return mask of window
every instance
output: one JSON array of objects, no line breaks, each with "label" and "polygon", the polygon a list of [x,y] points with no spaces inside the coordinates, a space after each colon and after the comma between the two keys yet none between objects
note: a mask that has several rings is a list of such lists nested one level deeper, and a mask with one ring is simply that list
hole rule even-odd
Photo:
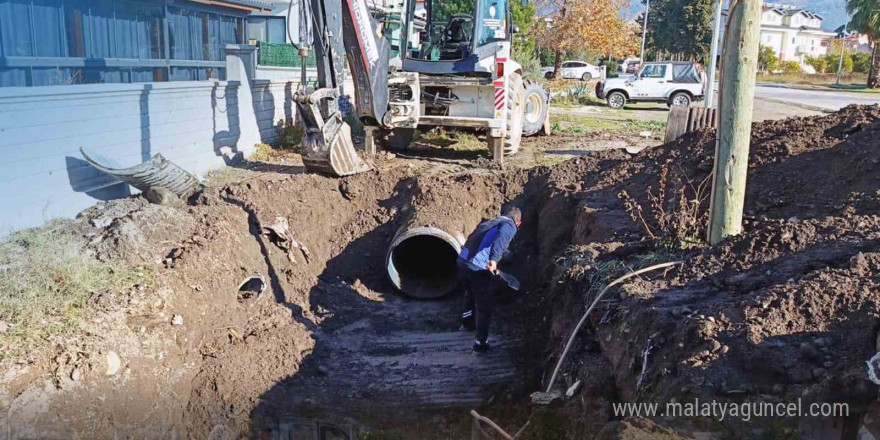
[{"label": "window", "polygon": [[507,36],[507,0],[482,0],[479,4],[480,10],[476,12],[479,18],[478,25],[478,46],[482,46],[489,43],[499,41],[504,41]]},{"label": "window", "polygon": [[646,78],[665,78],[666,65],[646,65],[642,72],[641,77]]},{"label": "window", "polygon": [[167,81],[171,80],[221,78],[225,76],[223,46],[232,43],[243,43],[244,13],[194,4],[193,9],[168,6],[161,0],[2,0],[0,4],[0,86],[29,86],[98,83]]},{"label": "window", "polygon": [[247,21],[247,39],[272,43],[286,43],[286,19],[283,17],[249,17]]}]

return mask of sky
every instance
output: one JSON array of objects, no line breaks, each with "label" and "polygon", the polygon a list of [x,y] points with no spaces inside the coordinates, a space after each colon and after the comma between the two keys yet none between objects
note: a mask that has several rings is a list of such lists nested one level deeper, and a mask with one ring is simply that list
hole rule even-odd
[{"label": "sky", "polygon": [[[826,30],[832,31],[844,23],[847,19],[847,17],[844,0],[777,0],[772,3],[787,4],[806,9],[819,14],[824,17],[823,26]],[[631,6],[622,12],[625,18],[633,18],[644,12],[645,6],[642,0],[632,0]],[[725,1],[725,5],[729,2]]]}]

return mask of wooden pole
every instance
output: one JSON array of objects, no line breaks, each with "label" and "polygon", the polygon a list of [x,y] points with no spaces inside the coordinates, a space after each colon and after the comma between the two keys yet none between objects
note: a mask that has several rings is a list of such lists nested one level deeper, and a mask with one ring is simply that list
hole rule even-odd
[{"label": "wooden pole", "polygon": [[730,13],[722,53],[726,56],[722,64],[717,133],[713,180],[710,207],[708,236],[710,244],[716,244],[727,236],[740,234],[742,227],[742,219],[745,193],[756,75],[762,7],[762,0],[734,0]]}]

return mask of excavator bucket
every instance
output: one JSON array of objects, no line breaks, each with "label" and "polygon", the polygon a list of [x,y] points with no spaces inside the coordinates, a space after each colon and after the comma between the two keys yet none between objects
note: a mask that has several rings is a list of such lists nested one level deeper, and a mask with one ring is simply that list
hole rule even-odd
[{"label": "excavator bucket", "polygon": [[350,126],[342,120],[341,116],[337,113],[325,126],[325,130],[330,127],[335,133],[305,133],[303,163],[309,171],[340,177],[368,171],[370,167],[358,156],[353,143]]},{"label": "excavator bucket", "polygon": [[359,173],[367,171],[372,168],[360,158],[355,150],[350,126],[344,122],[338,110],[334,110],[325,122],[318,107],[317,103],[324,99],[331,99],[336,97],[338,93],[333,89],[320,89],[309,95],[305,94],[298,94],[296,100],[305,128],[303,143],[303,161],[308,171],[340,177]]}]

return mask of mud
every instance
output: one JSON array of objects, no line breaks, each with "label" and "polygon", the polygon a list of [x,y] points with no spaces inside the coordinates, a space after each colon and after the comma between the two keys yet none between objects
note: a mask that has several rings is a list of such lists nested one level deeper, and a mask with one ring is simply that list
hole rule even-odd
[{"label": "mud", "polygon": [[[592,153],[554,166],[503,170],[454,166],[430,173],[403,158],[372,172],[337,180],[302,173],[208,188],[183,207],[154,206],[136,198],[100,205],[83,214],[92,251],[100,258],[150,269],[155,282],[118,295],[96,310],[84,329],[90,336],[64,338],[49,361],[5,366],[5,422],[18,437],[143,438],[281,438],[313,419],[390,438],[466,438],[469,434],[468,410],[475,407],[513,432],[530,420],[521,438],[670,438],[718,429],[712,421],[628,420],[613,423],[612,402],[662,402],[697,398],[736,401],[844,401],[859,418],[877,398],[877,388],[865,380],[864,361],[875,353],[880,311],[880,215],[878,197],[878,107],[850,107],[834,115],[755,124],[751,153],[744,233],[711,248],[700,243],[708,200],[699,191],[712,169],[713,132],[692,133],[673,143],[632,155],[617,149]],[[494,358],[470,355],[471,334],[458,331],[459,295],[421,302],[396,293],[385,274],[385,252],[396,231],[414,221],[466,233],[482,219],[493,217],[508,202],[523,208],[524,223],[502,268],[522,279],[523,292],[503,295],[492,335],[501,342]],[[574,395],[543,409],[529,404],[528,395],[543,386],[576,321],[601,286],[627,270],[669,260],[683,261],[681,268],[640,277],[611,291],[577,340],[559,379],[562,392],[581,381]],[[294,240],[304,249],[292,257],[262,228],[284,216]],[[237,288],[245,278],[263,275],[270,286],[259,299],[242,303]],[[101,361],[110,349],[120,355],[124,366],[115,376],[105,376]],[[772,437],[779,425],[731,423],[724,428],[738,434],[756,428]],[[791,419],[783,429],[808,429]],[[567,145],[577,139],[550,140]]]}]

